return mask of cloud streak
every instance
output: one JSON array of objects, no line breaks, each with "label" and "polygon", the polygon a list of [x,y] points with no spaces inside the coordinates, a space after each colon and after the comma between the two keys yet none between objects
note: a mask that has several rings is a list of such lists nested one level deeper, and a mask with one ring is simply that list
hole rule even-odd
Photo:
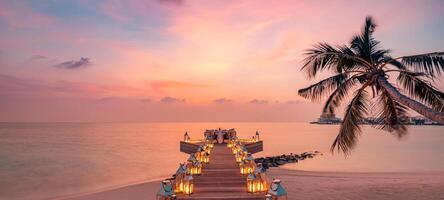
[{"label": "cloud streak", "polygon": [[54,65],[54,67],[61,69],[66,69],[71,70],[83,68],[88,66],[92,64],[91,63],[90,59],[85,57],[81,57],[79,60],[75,60],[67,61]]},{"label": "cloud streak", "polygon": [[180,99],[182,98],[178,98],[167,96],[163,98],[160,101],[163,103],[182,103],[186,101],[184,98]]},{"label": "cloud streak", "polygon": [[268,100],[254,99],[250,101],[249,102],[249,103],[254,104],[267,104],[270,102]]},{"label": "cloud streak", "polygon": [[221,104],[233,102],[233,100],[231,99],[223,98],[219,98],[214,100],[213,99],[213,103],[216,103]]}]

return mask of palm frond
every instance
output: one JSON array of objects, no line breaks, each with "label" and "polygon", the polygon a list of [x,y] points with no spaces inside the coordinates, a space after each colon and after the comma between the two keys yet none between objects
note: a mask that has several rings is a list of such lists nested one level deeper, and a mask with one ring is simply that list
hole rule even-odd
[{"label": "palm frond", "polygon": [[320,43],[305,52],[306,57],[303,62],[304,63],[302,69],[306,71],[309,78],[314,78],[319,72],[324,70],[329,69],[337,73],[341,73],[344,70],[343,67],[352,67],[352,65],[355,69],[358,65],[362,67],[366,65],[365,61],[360,58],[350,49],[345,47],[341,47],[337,48],[325,43]]},{"label": "palm frond", "polygon": [[298,90],[298,94],[303,97],[312,101],[320,101],[327,94],[334,90],[346,80],[348,74],[342,73],[333,76],[325,79],[321,81],[306,88],[305,88]]},{"label": "palm frond", "polygon": [[390,56],[386,56],[381,60],[380,61],[380,65],[383,67],[387,65],[388,64],[395,67],[396,68],[400,70],[406,70],[406,66],[402,63],[394,58],[393,58]]},{"label": "palm frond", "polygon": [[331,94],[324,105],[323,109],[323,113],[335,114],[335,109],[340,106],[340,104],[344,99],[347,95],[350,90],[358,83],[362,83],[360,79],[364,78],[365,74],[360,76],[355,76],[350,78],[346,80],[337,87]]},{"label": "palm frond", "polygon": [[365,91],[366,85],[362,87],[357,91],[354,97],[348,106],[346,110],[344,118],[340,128],[339,134],[338,134],[331,147],[332,153],[336,148],[340,152],[347,154],[353,149],[358,139],[358,137],[361,131],[359,123],[361,122],[367,112],[367,92]]},{"label": "palm frond", "polygon": [[379,50],[375,50],[375,52],[373,52],[371,56],[373,61],[378,62],[378,63],[385,60],[388,55],[391,51],[392,50],[386,49],[377,49]]},{"label": "palm frond", "polygon": [[366,16],[366,21],[361,34],[359,35],[354,36],[351,41],[351,48],[355,50],[356,54],[360,57],[371,63],[373,63],[373,58],[372,54],[373,54],[378,51],[377,47],[380,42],[374,39],[372,35],[376,27],[376,24],[375,24],[373,19],[369,16],[367,18]]},{"label": "palm frond", "polygon": [[381,123],[373,126],[386,131],[392,132],[396,131],[395,132],[398,137],[399,138],[403,137],[407,132],[407,128],[404,120],[408,117],[407,112],[407,107],[397,102],[392,98],[388,92],[383,89],[380,95],[377,103],[379,112],[377,115],[378,122]]},{"label": "palm frond", "polygon": [[440,112],[444,112],[444,93],[435,88],[432,84],[421,78],[425,76],[423,73],[421,73],[404,71],[399,73],[399,75],[397,79],[403,89],[407,91],[409,95],[418,100],[430,106],[435,110]]},{"label": "palm frond", "polygon": [[411,66],[415,71],[419,72],[423,72],[433,77],[437,75],[441,75],[441,71],[443,71],[444,69],[444,52],[435,52],[433,53],[432,53],[416,55],[401,57],[401,62],[408,66]]}]

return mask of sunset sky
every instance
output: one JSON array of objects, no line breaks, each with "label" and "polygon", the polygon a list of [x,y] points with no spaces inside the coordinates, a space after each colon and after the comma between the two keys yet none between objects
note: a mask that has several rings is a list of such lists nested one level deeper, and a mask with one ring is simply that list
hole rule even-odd
[{"label": "sunset sky", "polygon": [[[312,83],[300,70],[304,50],[317,42],[328,42],[334,44],[347,44],[353,35],[359,32],[367,15],[372,15],[379,25],[374,36],[382,42],[383,47],[392,49],[394,56],[444,50],[444,1],[402,1],[253,1],[153,0],[61,1],[51,0],[29,1],[1,1],[0,7],[0,121],[310,121],[319,116],[321,104],[308,102],[297,95],[297,90]],[[444,85],[442,81],[436,84],[443,91]]]}]

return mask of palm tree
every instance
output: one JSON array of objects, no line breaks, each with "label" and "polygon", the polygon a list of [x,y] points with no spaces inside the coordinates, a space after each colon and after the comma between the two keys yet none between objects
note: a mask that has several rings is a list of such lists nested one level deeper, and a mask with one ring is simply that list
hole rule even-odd
[{"label": "palm tree", "polygon": [[[362,33],[353,37],[349,45],[335,46],[325,43],[319,43],[312,48],[306,51],[306,56],[302,70],[308,74],[309,79],[313,79],[321,72],[325,70],[335,73],[334,75],[306,88],[298,90],[299,95],[312,101],[321,101],[326,98],[323,113],[334,114],[335,110],[350,96],[350,100],[346,108],[339,132],[331,147],[333,153],[335,149],[347,154],[353,149],[361,132],[360,125],[365,116],[373,113],[380,123],[375,127],[394,133],[400,137],[406,134],[407,129],[402,120],[407,118],[409,108],[436,122],[444,124],[444,93],[440,91],[432,84],[444,69],[444,52],[438,52],[397,57],[389,56],[390,50],[380,48],[379,42],[372,37],[376,26],[372,17],[367,17]],[[391,82],[396,78],[397,86]]]}]

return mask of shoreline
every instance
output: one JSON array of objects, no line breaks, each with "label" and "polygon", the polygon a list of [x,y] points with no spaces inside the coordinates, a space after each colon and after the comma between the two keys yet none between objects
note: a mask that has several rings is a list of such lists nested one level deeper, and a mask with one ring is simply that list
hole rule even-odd
[{"label": "shoreline", "polygon": [[[381,199],[433,199],[444,198],[444,172],[338,172],[316,171],[308,171],[284,169],[272,169],[267,172],[269,178],[277,178],[281,180],[285,189],[287,190],[289,199],[296,196],[305,199],[317,199],[321,198],[338,199]],[[129,199],[136,200],[141,199],[146,199],[151,196],[154,198],[159,186],[161,179],[157,179],[128,185],[119,187],[107,188],[103,190],[52,198],[47,200],[108,200]]]},{"label": "shoreline", "polygon": [[160,184],[160,181],[168,177],[164,177],[162,178],[158,178],[143,180],[126,183],[117,185],[110,186],[102,188],[95,190],[87,191],[78,193],[63,195],[41,199],[44,200],[65,200],[82,197],[96,194],[103,193],[111,191],[125,188],[149,183],[156,183]]}]

